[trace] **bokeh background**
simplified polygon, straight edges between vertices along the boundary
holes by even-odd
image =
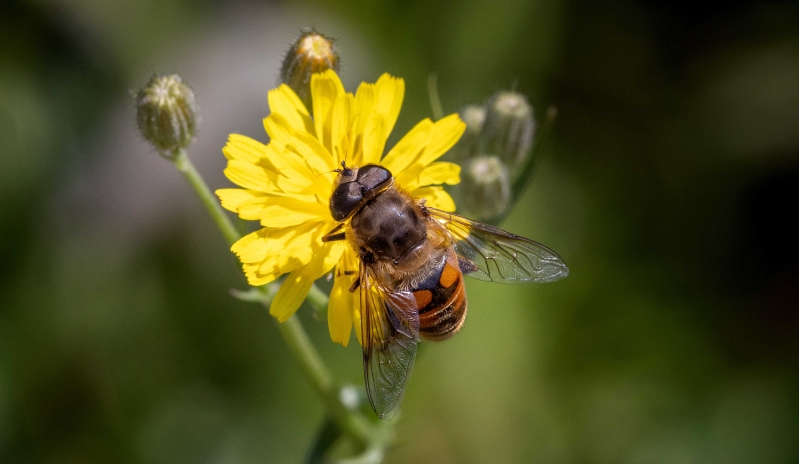
[[[469,282],[470,310],[464,330],[452,340],[424,348],[407,391],[396,444],[387,463],[799,463],[799,233],[795,224],[799,183],[799,3],[735,0],[720,8],[700,1],[548,0],[226,2],[175,0],[3,0],[0,9],[0,463],[300,463],[323,415],[322,406],[290,357],[269,315],[260,307],[230,298],[229,289],[246,287],[235,260],[182,177],[136,135],[132,94],[154,72],[179,72],[196,89],[204,120],[190,154],[213,188],[226,187],[221,149],[229,132],[265,140],[266,92],[275,85],[281,55],[302,27],[311,25],[338,39],[348,89],[387,71],[407,79],[406,102],[392,141],[430,113],[426,87],[428,73],[436,72],[447,113],[511,87],[525,93],[538,110],[556,104],[560,113],[531,185],[503,227],[551,246],[570,264],[571,277],[555,284],[515,287]],[[326,361],[341,378],[361,386],[360,348],[334,345],[310,306],[299,312]]]

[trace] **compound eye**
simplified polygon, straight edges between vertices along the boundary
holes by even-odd
[[[364,187],[364,191],[368,191],[380,188],[387,184],[391,179],[393,177],[390,171],[383,167],[378,165],[367,165],[362,167],[358,171],[357,182]]]
[[[342,221],[349,217],[361,203],[363,201],[362,188],[359,183],[352,181],[339,184],[333,192],[330,199],[330,211],[334,220],[338,221]]]

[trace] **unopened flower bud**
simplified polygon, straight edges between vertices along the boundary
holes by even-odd
[[[199,111],[193,90],[181,81],[180,76],[173,74],[162,76],[154,75],[143,89],[139,91],[136,97],[137,101],[137,120],[139,128],[144,137],[156,147],[161,153],[170,153],[178,149],[187,147],[192,141],[195,135],[199,115]]]
[[[312,108],[312,97],[310,89],[311,78],[312,74],[322,72],[332,68],[337,74],[339,70],[339,56],[333,40],[311,29],[302,32],[298,39],[294,42],[284,58],[281,68],[281,82],[291,87],[309,109]]]
[[[466,125],[466,129],[464,136],[476,137],[482,129],[486,118],[486,109],[484,106],[476,105],[466,105],[459,111],[459,115]]]
[[[481,153],[490,153],[499,156],[508,167],[513,170],[523,165],[530,155],[535,129],[533,109],[524,95],[511,91],[504,91],[496,94],[488,102],[483,130],[480,136],[479,147]]]
[[[484,106],[476,105],[466,105],[458,112],[460,117],[466,124],[466,129],[457,143],[446,155],[445,160],[461,163],[465,160],[477,154],[477,145],[479,136],[484,124],[486,111]]]
[[[466,161],[461,175],[460,196],[460,204],[473,218],[483,221],[488,221],[499,217],[506,213],[511,203],[511,185],[507,167],[498,156],[479,156]]]

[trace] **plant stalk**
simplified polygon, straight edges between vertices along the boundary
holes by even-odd
[[[179,149],[169,158],[173,163],[177,169],[183,173],[206,208],[224,237],[231,246],[240,238],[240,234],[219,202],[214,194],[211,192],[203,178],[192,163],[184,149]]]
[[[438,121],[444,117],[444,113],[439,94],[438,89],[437,74],[431,73],[428,77],[428,94],[430,101],[433,118],[434,121]]]

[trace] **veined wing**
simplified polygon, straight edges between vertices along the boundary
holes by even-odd
[[[433,219],[452,240],[464,274],[479,280],[513,284],[533,282],[552,282],[566,277],[569,271],[562,259],[552,250],[541,244],[490,225],[468,219],[458,215],[427,207],[427,211]]]
[[[414,364],[419,338],[419,318],[412,292],[389,292],[383,289],[373,277],[367,265],[361,262],[360,266],[361,292],[361,323],[365,386],[370,403],[379,417],[388,420],[394,416],[401,402]]]

